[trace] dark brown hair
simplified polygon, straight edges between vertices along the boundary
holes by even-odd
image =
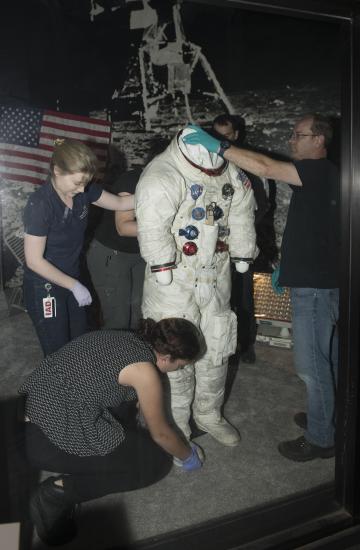
[[[314,135],[324,135],[324,141],[325,147],[328,147],[331,142],[333,135],[333,128],[332,123],[329,117],[323,115],[318,113],[309,113],[304,116],[301,120],[306,119],[312,119],[311,131],[312,131]]]
[[[203,345],[201,331],[191,322],[183,318],[166,318],[157,322],[150,318],[140,320],[138,331],[142,338],[149,342],[156,351],[162,354],[170,355],[171,359],[184,359],[193,362],[202,354]]]

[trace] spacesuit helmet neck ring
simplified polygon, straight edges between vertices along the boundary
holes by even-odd
[[[181,138],[192,131],[186,128],[179,131],[176,137],[179,148],[183,156],[189,164],[206,174],[210,176],[216,176],[221,175],[227,166],[228,162],[218,155],[214,153],[209,153],[202,145],[193,145],[185,144]]]

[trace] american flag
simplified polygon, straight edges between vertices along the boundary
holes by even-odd
[[[54,139],[59,138],[72,138],[83,142],[90,147],[99,159],[100,169],[104,169],[110,139],[111,127],[108,121],[53,111],[24,107],[1,105],[0,110],[0,175],[7,180],[37,184],[44,183],[49,173],[50,159],[54,149]]]
[[[246,173],[240,168],[237,168],[238,173],[237,175],[237,179],[240,180],[246,189],[252,188],[252,185],[250,180]]]

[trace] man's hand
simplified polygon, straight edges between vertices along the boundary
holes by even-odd
[[[199,144],[206,148],[210,153],[218,153],[220,149],[220,141],[213,137],[198,126],[196,125],[190,124],[186,127],[193,130],[193,132],[187,135],[182,138],[184,143],[192,145],[196,145]]]
[[[280,286],[279,281],[280,268],[278,266],[273,272],[271,276],[271,282],[273,291],[278,295],[284,294],[285,290],[284,288]]]

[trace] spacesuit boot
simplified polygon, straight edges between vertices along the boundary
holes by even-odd
[[[196,364],[195,370],[196,374],[196,386],[195,397],[193,405],[193,413],[195,422],[198,427],[211,435],[216,440],[225,446],[235,446],[239,444],[241,437],[239,433],[221,414],[220,410],[223,403],[224,395],[224,390],[227,372],[227,361],[215,366],[208,360],[205,361],[201,360]]]
[[[191,404],[193,399],[195,382],[193,365],[188,365],[184,368],[167,374],[170,388],[170,397],[171,413],[172,419],[177,428],[186,439],[189,440],[191,435],[191,430],[189,423],[191,412]]]

